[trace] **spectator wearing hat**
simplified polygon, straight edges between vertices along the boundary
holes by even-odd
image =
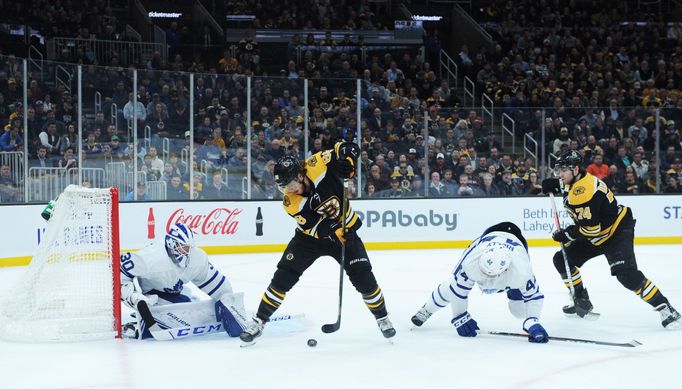
[[[407,197],[425,197],[425,189],[423,185],[423,178],[419,175],[414,175],[414,176],[407,192]]]
[[[151,201],[151,198],[146,189],[146,184],[143,182],[138,182],[136,190],[137,194],[137,201]],[[134,201],[135,199],[135,194],[132,190],[125,195],[124,201]]]
[[[567,150],[570,144],[569,133],[567,126],[560,127],[559,136],[553,141],[552,146],[553,154],[558,155],[564,150]]]
[[[392,176],[390,182],[390,188],[385,190],[381,192],[381,197],[388,198],[400,198],[405,197],[405,192],[401,185],[401,179],[397,176]]]
[[[677,157],[673,159],[671,166],[666,172],[667,176],[676,176],[678,180],[678,183],[682,178],[682,160],[678,157]]]
[[[513,171],[509,168],[502,168],[501,173],[501,179],[498,185],[499,190],[500,188],[501,195],[506,196],[519,196],[524,192],[513,182],[512,177]]]
[[[439,178],[442,178],[444,176],[445,170],[450,168],[446,163],[445,159],[445,155],[441,152],[440,152],[436,154],[436,156],[435,163],[430,167],[432,171],[438,172],[440,176]]]

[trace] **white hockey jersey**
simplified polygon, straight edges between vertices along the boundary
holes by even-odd
[[[508,292],[510,299],[524,303],[527,312],[518,316],[539,317],[544,297],[534,276],[527,250],[517,237],[507,232],[494,231],[478,238],[468,246],[453,271],[453,277],[447,282],[442,283],[432,294],[432,302],[438,307],[444,307],[447,303],[451,304],[454,316],[467,311],[467,297],[476,283],[483,293],[495,293]],[[497,277],[489,277],[481,271],[479,263],[480,257],[490,243],[498,244],[512,252],[512,261],[508,269]]]
[[[121,254],[121,271],[122,281],[137,278],[142,293],[146,294],[152,291],[171,293],[180,293],[186,283],[191,282],[217,301],[224,293],[233,293],[229,280],[211,265],[205,252],[197,247],[192,247],[189,254],[189,260],[186,268],[182,268],[173,263],[166,251],[164,241],[160,239],[150,244],[138,252],[129,252]]]

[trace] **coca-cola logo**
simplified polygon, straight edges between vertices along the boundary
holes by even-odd
[[[179,208],[172,213],[167,222],[166,227],[167,232],[174,223],[182,223],[187,225],[195,231],[204,235],[232,235],[237,232],[239,225],[238,215],[243,211],[241,209],[216,208],[205,214],[186,214],[184,208]]]

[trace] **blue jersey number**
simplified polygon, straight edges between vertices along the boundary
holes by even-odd
[[[535,287],[533,280],[528,280],[526,287],[526,290],[529,291],[533,290]]]
[[[130,252],[127,253],[123,254],[122,254],[120,258],[121,264],[121,269],[125,274],[134,268],[134,263],[131,257],[132,257]]]

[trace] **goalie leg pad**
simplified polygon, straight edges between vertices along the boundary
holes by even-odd
[[[233,294],[223,295],[215,304],[215,311],[216,319],[222,323],[223,327],[230,337],[238,337],[250,322],[243,305],[243,296],[242,292],[237,294]]]

